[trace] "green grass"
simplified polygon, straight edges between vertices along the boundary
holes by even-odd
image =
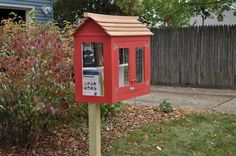
[[[140,156],[144,155],[151,156],[195,156],[225,156],[236,155],[236,115],[224,114],[217,114],[213,115],[206,115],[190,116],[185,119],[177,121],[169,121],[162,123],[148,126],[137,131],[129,135],[123,137],[117,140],[114,140],[112,144],[114,150],[109,153],[104,154],[105,156],[122,155],[131,155]],[[157,149],[157,146],[161,147],[161,151]]]

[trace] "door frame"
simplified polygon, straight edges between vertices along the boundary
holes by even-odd
[[[118,45],[115,51],[115,61],[116,77],[118,77],[118,82],[116,82],[119,94],[124,94],[139,90],[142,90],[147,84],[146,68],[146,63],[149,63],[147,62],[146,61],[146,53],[148,49],[147,48],[145,45],[146,45],[147,41],[143,40],[145,41],[118,41],[114,44]],[[128,48],[129,50],[129,84],[125,86],[121,87],[119,87],[119,49],[121,48]],[[143,70],[144,78],[143,82],[137,83],[136,80],[136,48],[142,48],[144,49],[143,62],[144,63]]]

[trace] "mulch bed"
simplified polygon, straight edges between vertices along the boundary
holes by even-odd
[[[177,120],[185,118],[187,115],[191,115],[199,113],[195,111],[190,111],[179,109],[175,109],[174,112],[167,114],[160,112],[159,107],[153,106],[142,106],[126,105],[122,110],[118,112],[112,117],[108,118],[108,120],[102,122],[102,152],[109,152],[112,148],[111,144],[113,139],[114,140],[126,134],[128,134],[144,126],[154,123],[159,123],[168,120]],[[51,133],[45,134],[34,144],[32,148],[28,150],[24,149],[20,149],[15,147],[0,147],[0,155],[15,156],[53,156],[68,155],[72,156],[79,155],[84,156],[88,155],[88,126],[87,121],[83,121],[78,129],[73,128],[68,125],[64,125],[59,127]]]

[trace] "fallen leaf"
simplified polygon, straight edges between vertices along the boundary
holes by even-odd
[[[1,105],[0,104],[0,108],[4,110],[6,109]]]
[[[159,146],[156,146],[156,149],[160,151],[163,149]]]

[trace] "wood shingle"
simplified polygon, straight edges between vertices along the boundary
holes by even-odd
[[[91,19],[95,21],[97,24],[101,26],[108,35],[113,36],[140,36],[153,35],[153,34],[143,23],[138,20],[138,16],[120,16],[106,15],[90,13],[84,13],[84,18],[85,16],[84,22],[83,22],[78,26],[77,30],[85,23],[87,19]]]

